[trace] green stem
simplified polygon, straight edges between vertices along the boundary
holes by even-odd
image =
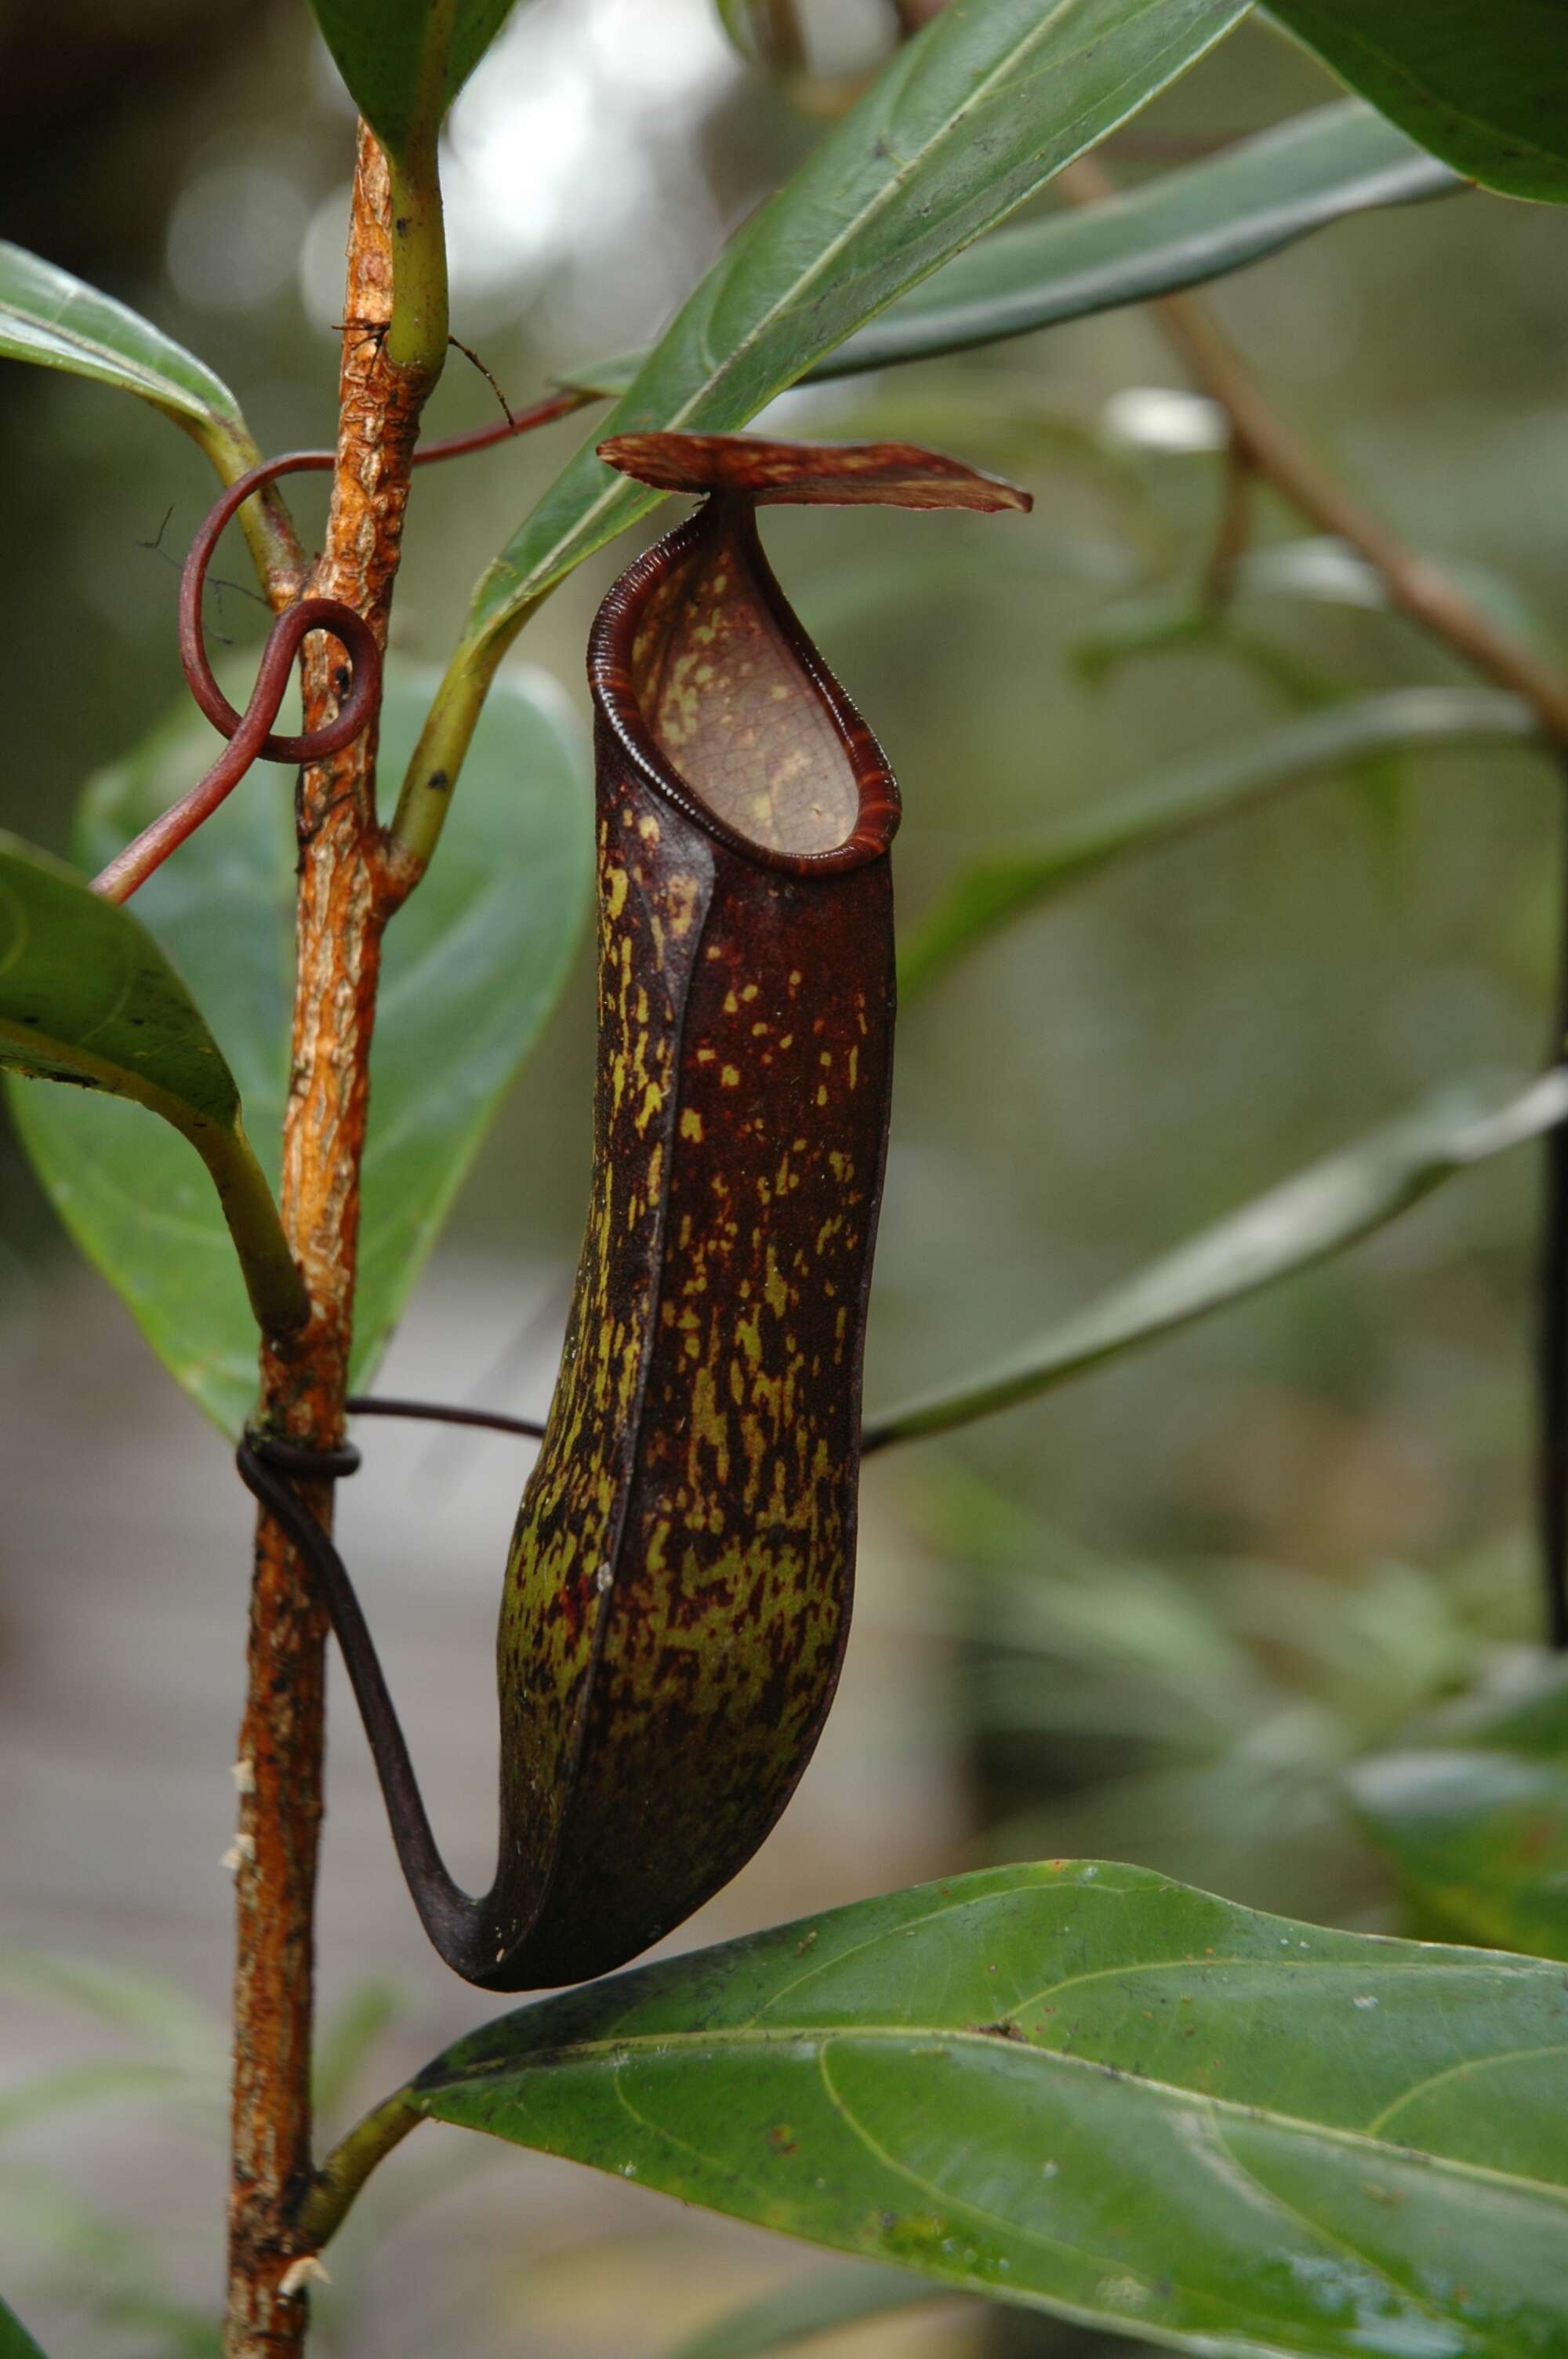
[[[170,1125],[194,1147],[212,1177],[239,1260],[250,1303],[265,1337],[281,1339],[305,1324],[309,1315],[308,1296],[267,1182],[244,1134],[235,1102],[231,1120],[200,1112],[187,1101],[73,1039],[60,1040],[0,1017],[0,1047],[26,1052],[8,1060],[13,1068],[47,1082],[74,1082],[141,1104]]]
[[[302,592],[307,570],[304,556],[286,502],[276,485],[268,485],[243,505],[238,516],[260,582],[275,608],[287,603]],[[200,424],[181,418],[209,458],[223,484],[229,485],[259,462],[263,455],[245,428],[215,419]]]
[[[416,2106],[407,2087],[397,2091],[364,2116],[330,2152],[316,2172],[298,2212],[298,2226],[309,2250],[319,2253],[337,2232],[373,2169],[426,2117]]]
[[[398,368],[418,374],[431,386],[440,375],[447,354],[449,332],[447,258],[436,135],[433,131],[412,143],[401,158],[388,157],[392,208],[393,302],[384,347],[387,358]]]
[[[515,632],[511,630],[486,643],[460,641],[431,707],[406,775],[388,834],[389,889],[399,901],[419,882],[434,853],[449,807],[450,796],[499,662]]]
[[[289,1334],[306,1323],[309,1313],[308,1297],[266,1180],[243,1130],[237,1123],[232,1131],[186,1125],[186,1134],[201,1155],[218,1190],[222,1210],[239,1258],[250,1303],[264,1337],[277,1338]]]

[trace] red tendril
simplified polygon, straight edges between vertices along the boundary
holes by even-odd
[[[292,764],[319,760],[349,745],[372,722],[380,705],[382,654],[367,619],[340,601],[323,597],[303,597],[276,615],[264,648],[253,692],[242,715],[222,693],[211,667],[203,639],[201,608],[208,567],[223,529],[245,499],[276,479],[291,473],[332,470],[334,453],[317,450],[285,454],[254,467],[224,491],[196,533],[184,563],[179,591],[178,628],[181,662],[195,702],[229,744],[203,777],[113,860],[95,879],[93,889],[107,899],[122,903],[221,805],[257,758]],[[315,730],[293,736],[270,734],[287,690],[294,660],[303,641],[316,631],[324,631],[342,646],[351,667],[351,680],[336,716]],[[503,421],[434,443],[414,454],[416,468],[483,450],[570,413],[593,397],[567,390]]]

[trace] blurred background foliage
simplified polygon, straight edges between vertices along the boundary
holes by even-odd
[[[872,1626],[924,1649],[922,1682],[865,1740],[939,1761],[947,1800],[920,1851],[930,1782],[909,1779],[902,1839],[927,1873],[988,1858],[1096,1853],[1148,1864],[1242,1900],[1360,1927],[1404,1922],[1394,1881],[1345,1807],[1344,1773],[1414,1714],[1513,1666],[1541,1624],[1529,1528],[1537,1155],[1529,1149],[1478,1169],[1354,1251],[1041,1403],[877,1462],[866,1484]],[[1383,753],[1236,823],[1127,862],[1001,933],[908,1008],[867,1377],[872,1405],[983,1363],[1221,1213],[1458,1074],[1528,1071],[1548,1046],[1562,883],[1558,780],[1533,751]],[[767,537],[786,590],[889,748],[906,796],[898,892],[914,919],[975,853],[1080,816],[1155,770],[1339,697],[1465,677],[1343,566],[1278,556],[1303,529],[1269,496],[1227,615],[1197,633],[1158,627],[1191,607],[1224,492],[1223,437],[1144,313],[1129,310],[962,357],[784,397],[767,420],[789,434],[926,439],[1029,485],[1032,523],[775,512]],[[329,439],[351,122],[301,0],[76,0],[0,23],[0,228],[146,312],[219,368],[268,451]],[[805,52],[746,64],[705,0],[529,0],[453,113],[446,167],[455,327],[518,403],[562,367],[643,342],[887,45],[893,11],[876,1],[808,10]],[[1215,288],[1208,299],[1272,399],[1368,506],[1560,657],[1568,559],[1559,507],[1565,328],[1563,213],[1474,195],[1351,220]],[[16,2292],[39,2285],[85,2354],[204,2353],[217,2223],[215,2143],[164,2255],[70,2191],[108,2103],[206,2147],[222,2109],[222,1949],[187,1959],[135,1919],[40,1909],[49,1936],[101,1963],[16,1962],[1,2108]],[[59,850],[84,780],[141,737],[178,692],[173,564],[211,495],[198,454],[153,415],[90,386],[15,367],[0,373],[0,625],[10,684],[0,824]],[[495,2194],[466,2206],[452,2134],[428,2132],[368,2200],[322,2312],[324,2353],[647,2352],[789,2267],[758,2237],[627,2209],[518,2230],[533,2167],[468,2158]],[[582,961],[565,1001],[466,1183],[432,1277],[469,1267],[535,1306],[501,1354],[540,1399],[587,1177],[592,1001]],[[392,636],[408,658],[442,658],[474,577],[571,448],[573,424],[417,484]],[[19,1392],[81,1405],[97,1432],[130,1416],[121,1392],[73,1375],[119,1311],[76,1266],[12,1143],[3,1143],[0,1291]],[[1336,94],[1316,65],[1260,23],[1248,25],[1111,143],[1106,159],[1130,183]],[[0,1569],[0,1682],[20,1694],[70,1641],[71,1597],[35,1598],[32,1535],[54,1514],[61,1468],[12,1423]],[[341,2106],[367,2099],[431,2045],[432,2000],[347,1988],[325,2064]],[[584,710],[581,648],[622,546],[574,575],[521,643]],[[359,2245],[395,2228],[430,2298],[406,2313],[355,2306]],[[946,2307],[846,2335],[846,2354],[977,2349],[973,2314]],[[187,1464],[223,1454],[171,1391],[158,1485],[176,1532]],[[39,2082],[36,2055],[81,2017],[106,2081]],[[431,409],[433,433],[482,421],[494,396],[455,361]],[[988,2325],[990,2349],[1065,2348],[1068,2331],[1018,2318]],[[803,1862],[743,1922],[828,1898]],[[243,1516],[234,1499],[222,1603],[237,1658]],[[860,1891],[886,1885],[884,1811],[857,1854]],[[140,1393],[168,1385],[130,1343],[111,1364]],[[471,1576],[477,1633],[499,1568],[501,1529]],[[230,592],[220,628],[259,640],[261,611]],[[498,1364],[479,1352],[447,1384],[476,1397]],[[71,1484],[107,1490],[113,1449],[92,1448]],[[32,1939],[26,1888],[10,1888],[9,1935]],[[53,1839],[69,1862],[81,1819],[62,1805]]]

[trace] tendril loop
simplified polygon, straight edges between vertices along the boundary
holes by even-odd
[[[333,452],[306,450],[265,461],[234,481],[208,512],[190,546],[182,570],[178,605],[178,637],[181,660],[190,692],[205,717],[230,742],[202,778],[111,861],[93,881],[95,891],[107,899],[123,903],[224,801],[258,758],[292,765],[321,760],[349,745],[374,720],[382,699],[382,649],[367,619],[340,600],[317,596],[301,597],[276,615],[265,646],[252,694],[243,713],[230,702],[214,677],[204,642],[201,610],[207,571],[223,529],[246,499],[288,473],[331,471]],[[348,657],[351,675],[335,716],[314,730],[296,734],[272,734],[299,647],[317,631],[337,639]],[[591,397],[570,391],[546,399],[501,423],[434,443],[414,454],[416,467],[483,450],[568,413]]]

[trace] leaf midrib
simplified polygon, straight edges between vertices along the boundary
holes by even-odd
[[[559,2065],[611,2061],[617,2072],[633,2060],[654,2060],[672,2050],[810,2046],[820,2052],[848,2040],[892,2045],[958,2045],[992,2053],[1004,2049],[1022,2068],[1026,2060],[1043,2070],[1059,2066],[1132,2083],[1138,2090],[1238,2120],[1264,2124],[1356,2148],[1411,2158],[1428,2167],[1551,2200],[1568,2212],[1568,2187],[1377,2137],[1367,2131],[1314,2120],[1275,2108],[1187,2088],[1108,2062],[966,2028],[855,2024],[770,2029],[743,2026],[716,2032],[677,2032],[571,2043],[498,2067],[492,2061],[447,2081],[415,2085],[416,2097],[482,2087],[485,2082]],[[1400,2097],[1401,2104],[1420,2093],[1425,2083],[1416,2083]],[[1494,2060],[1477,2057],[1473,2062],[1480,2069]],[[1541,2053],[1561,2052],[1563,2042]]]

